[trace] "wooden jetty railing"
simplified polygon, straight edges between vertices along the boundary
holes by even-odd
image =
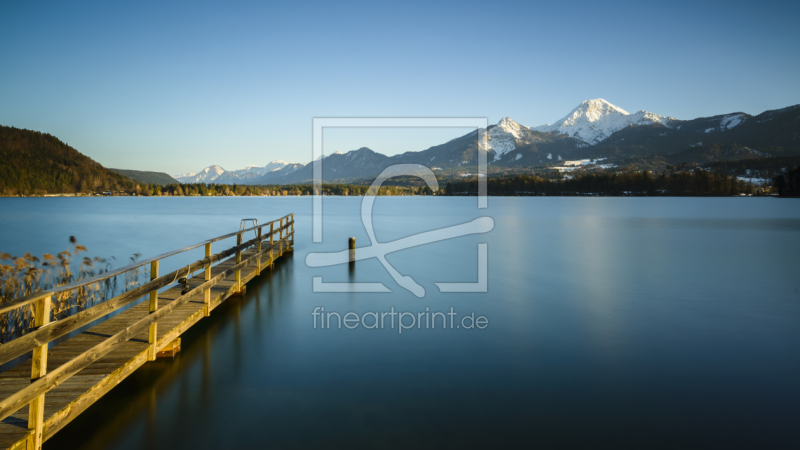
[[[183,332],[203,317],[207,317],[214,307],[232,295],[244,293],[244,283],[258,275],[294,246],[294,224],[293,213],[279,219],[146,259],[110,272],[67,285],[29,295],[0,306],[0,314],[24,307],[34,308],[34,330],[0,346],[0,365],[31,352],[32,358],[0,374],[0,448],[21,449],[40,449],[45,441],[145,362],[155,360],[160,350],[173,346]],[[53,296],[91,285],[141,267],[150,264],[150,281],[97,305],[57,321],[51,321],[51,303]],[[159,262],[163,259],[204,246],[205,258],[159,277]],[[50,342],[68,335],[148,295],[150,302],[142,302],[52,347]],[[211,254],[212,243],[233,237],[237,239],[235,246],[215,254]],[[159,289],[172,285],[181,277],[188,277],[202,270],[202,276],[189,278],[184,287],[178,285],[159,293]],[[255,238],[243,242],[244,235],[254,231]],[[46,394],[54,392],[53,400],[46,403]],[[72,377],[81,378],[71,384]]]

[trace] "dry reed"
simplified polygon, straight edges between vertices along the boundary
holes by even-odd
[[[21,257],[16,257],[6,253],[0,253],[0,302],[5,303],[33,293],[49,290],[98,275],[111,272],[113,258],[78,256],[88,251],[72,236],[70,240],[70,248],[55,255],[45,253],[41,259],[28,253]],[[147,270],[137,268],[120,275],[114,276],[92,284],[57,293],[51,299],[51,320],[62,319],[138,286],[140,277],[149,275]],[[33,305],[31,304],[0,315],[0,342],[4,343],[24,334],[32,329]],[[135,262],[141,255],[137,253],[130,257],[131,262]],[[123,281],[117,281],[122,275]]]

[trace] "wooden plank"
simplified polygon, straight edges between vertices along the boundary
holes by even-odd
[[[46,440],[51,437],[112,388],[118,384],[135,370],[146,362],[148,349],[145,349],[128,362],[104,378],[101,382],[96,384],[46,421],[44,439]]]

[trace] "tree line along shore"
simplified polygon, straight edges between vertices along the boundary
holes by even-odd
[[[800,168],[796,168],[774,178],[771,185],[759,185],[735,177],[699,169],[691,171],[652,173],[648,171],[617,173],[589,173],[566,177],[549,178],[537,175],[520,175],[486,178],[488,196],[567,196],[582,195],[605,196],[777,196],[798,197],[799,193]],[[50,193],[44,190],[7,196],[219,196],[302,196],[315,194],[311,184],[254,186],[198,183],[161,185],[153,184],[136,184],[127,189],[114,189],[84,192]],[[435,192],[419,179],[407,178],[395,180],[395,184],[382,186],[376,194],[380,196],[409,196],[442,195],[448,196],[477,195],[480,182],[476,176],[452,180],[440,180],[440,188]],[[320,191],[323,195],[346,196],[364,196],[370,186],[366,184],[323,184]]]

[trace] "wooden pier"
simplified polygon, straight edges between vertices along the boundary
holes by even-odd
[[[285,252],[294,250],[294,220],[292,213],[277,220],[232,233],[138,262],[102,275],[44,292],[37,293],[0,305],[0,314],[19,308],[34,308],[35,330],[0,346],[0,364],[31,353],[31,358],[0,374],[0,449],[29,450],[42,449],[41,445],[139,367],[161,355],[170,355],[179,350],[181,334],[231,296],[244,293],[245,283],[273,265]],[[54,322],[50,310],[53,296],[82,288],[149,264],[151,281],[90,308]],[[205,247],[205,258],[159,277],[159,260],[200,247]],[[212,243],[237,236],[237,245],[215,254],[211,252]],[[96,325],[90,324],[145,297],[149,298]],[[88,325],[87,329],[51,347],[49,343]],[[186,287],[173,285],[182,277],[188,278]],[[250,235],[254,239],[243,242]]]

